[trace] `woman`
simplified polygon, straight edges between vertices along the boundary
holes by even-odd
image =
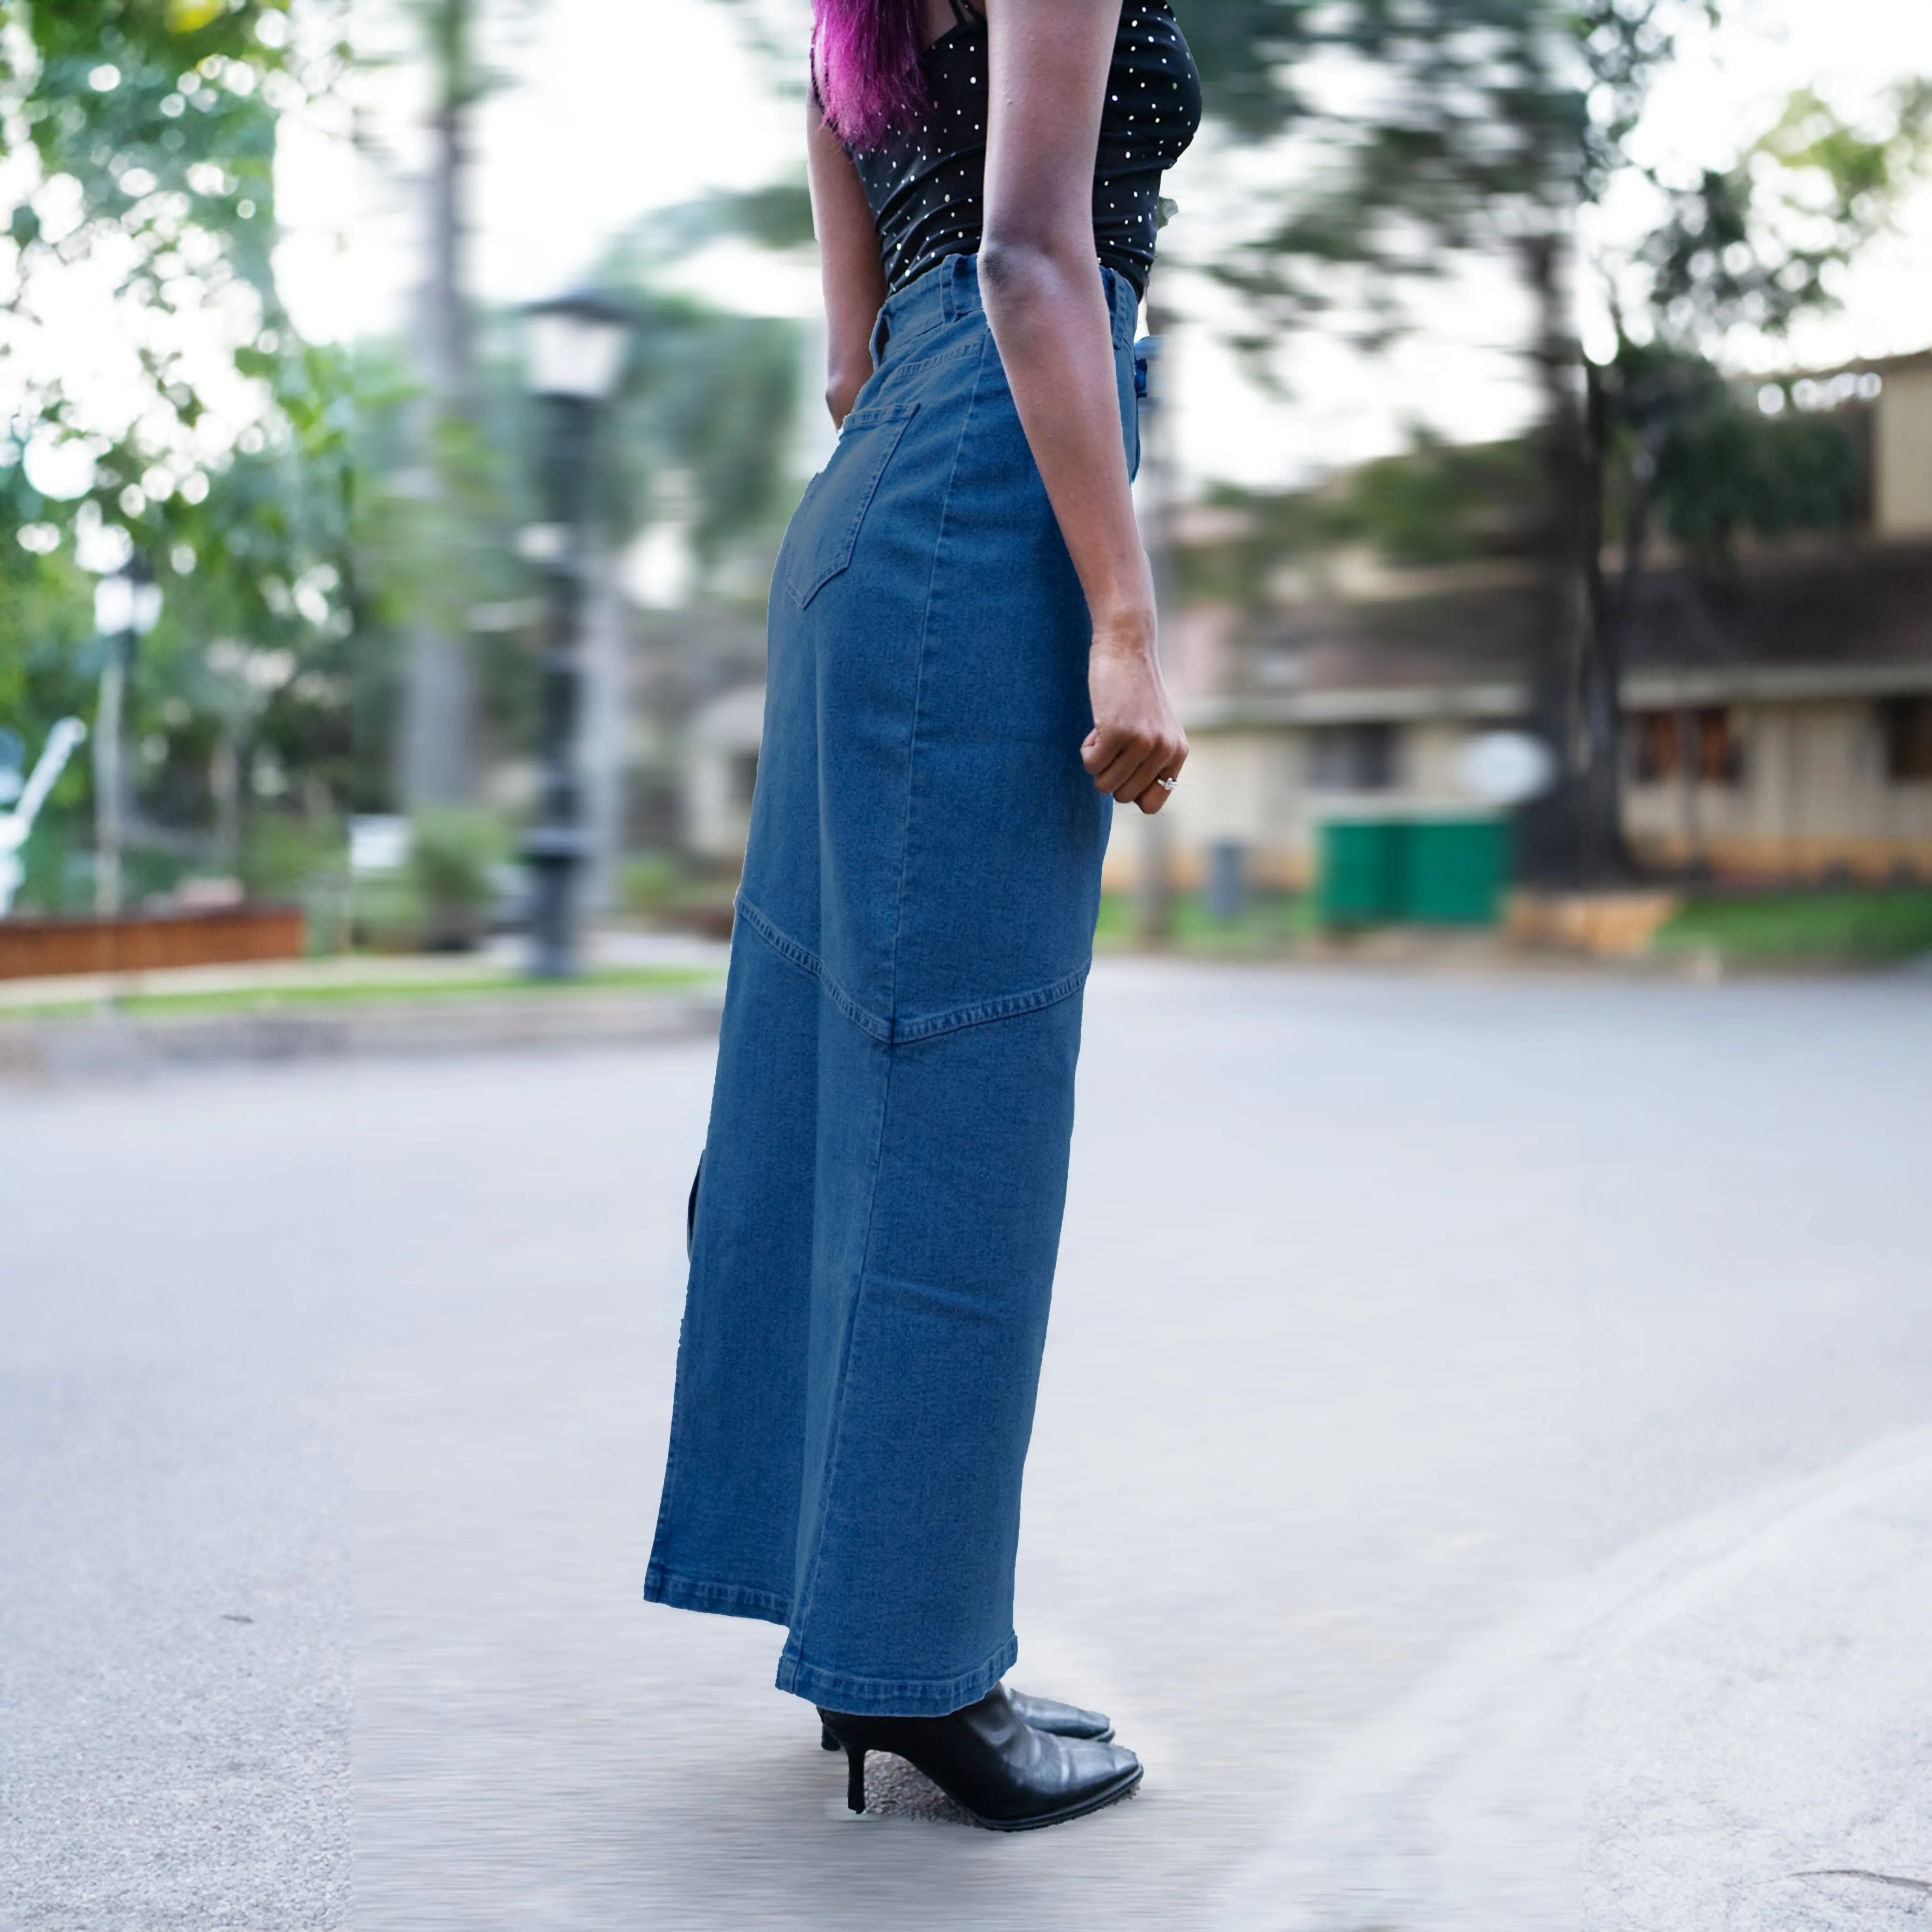
[[[1198,122],[1198,80],[1162,0],[818,0],[808,157],[830,338],[828,403],[842,434],[787,532],[771,594],[766,715],[707,1142],[692,1203],[692,1270],[650,1599],[787,1625],[777,1683],[819,1706],[826,1744],[848,1754],[850,1805],[863,1810],[866,1752],[886,1749],[917,1764],[982,1823],[1010,1830],[1059,1822],[1126,1795],[1142,1772],[1100,1716],[1006,1692],[1020,1490],[1064,1203],[1080,1015],[1112,805],[1162,808],[1187,752],[1156,662],[1154,596],[1128,491],[1138,448],[1132,335],[1154,247],[1160,176]]]

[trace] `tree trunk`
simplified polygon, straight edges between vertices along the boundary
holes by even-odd
[[[1520,250],[1525,277],[1536,308],[1538,330],[1532,352],[1543,396],[1543,418],[1538,438],[1546,491],[1544,524],[1537,536],[1542,591],[1536,658],[1531,670],[1531,729],[1547,744],[1556,760],[1556,776],[1549,790],[1525,806],[1519,816],[1520,867],[1525,878],[1543,884],[1575,884],[1582,868],[1579,833],[1582,818],[1584,666],[1591,653],[1590,614],[1585,571],[1588,545],[1583,500],[1588,472],[1582,418],[1576,392],[1580,358],[1570,314],[1569,237],[1559,209],[1543,231],[1524,238]]]
[[[1613,404],[1602,370],[1586,363],[1586,400],[1581,500],[1587,648],[1582,665],[1582,771],[1578,801],[1580,868],[1583,883],[1604,886],[1629,880],[1634,872],[1622,828],[1623,764],[1621,687],[1628,641],[1636,620],[1652,493],[1649,476],[1641,461],[1634,473],[1625,524],[1622,566],[1613,592],[1606,583],[1600,564],[1604,534],[1604,493]]]
[[[464,284],[464,196],[466,184],[468,118],[474,94],[470,70],[475,0],[434,0],[424,29],[437,72],[438,106],[430,122],[434,146],[426,199],[428,266],[418,332],[425,398],[419,429],[420,469],[435,499],[430,523],[442,552],[428,601],[417,614],[410,644],[403,747],[403,790],[407,806],[465,802],[474,793],[476,755],[476,682],[464,623],[459,562],[460,501],[450,473],[454,449],[473,405],[469,321]]]

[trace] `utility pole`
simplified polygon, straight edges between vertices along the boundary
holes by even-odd
[[[1164,411],[1166,318],[1149,298],[1146,312],[1150,334],[1135,346],[1136,376],[1139,398],[1140,462],[1136,494],[1142,541],[1149,558],[1156,590],[1158,632],[1164,642],[1170,622],[1178,621],[1178,604],[1174,580],[1174,476],[1171,442]],[[1163,812],[1142,818],[1139,827],[1141,864],[1136,893],[1135,922],[1137,937],[1144,943],[1160,944],[1172,936],[1172,831]]]

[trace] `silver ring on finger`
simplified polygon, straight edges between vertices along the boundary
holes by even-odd
[[[1156,778],[1155,782],[1169,794],[1175,789],[1180,782],[1178,776],[1162,776]]]

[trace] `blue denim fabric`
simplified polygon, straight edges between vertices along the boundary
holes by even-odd
[[[1090,622],[980,304],[975,259],[952,256],[887,302],[874,338],[874,370],[788,530],[772,590],[766,722],[693,1238],[670,1452],[646,1595],[654,1601],[787,1624],[778,1687],[851,1713],[939,1715],[977,1700],[1001,1678],[1017,1654],[1011,1610],[1021,1489],[1063,1211],[1081,1014],[1112,807],[1082,767]],[[1124,437],[1137,460],[1131,287],[1107,274]]]

